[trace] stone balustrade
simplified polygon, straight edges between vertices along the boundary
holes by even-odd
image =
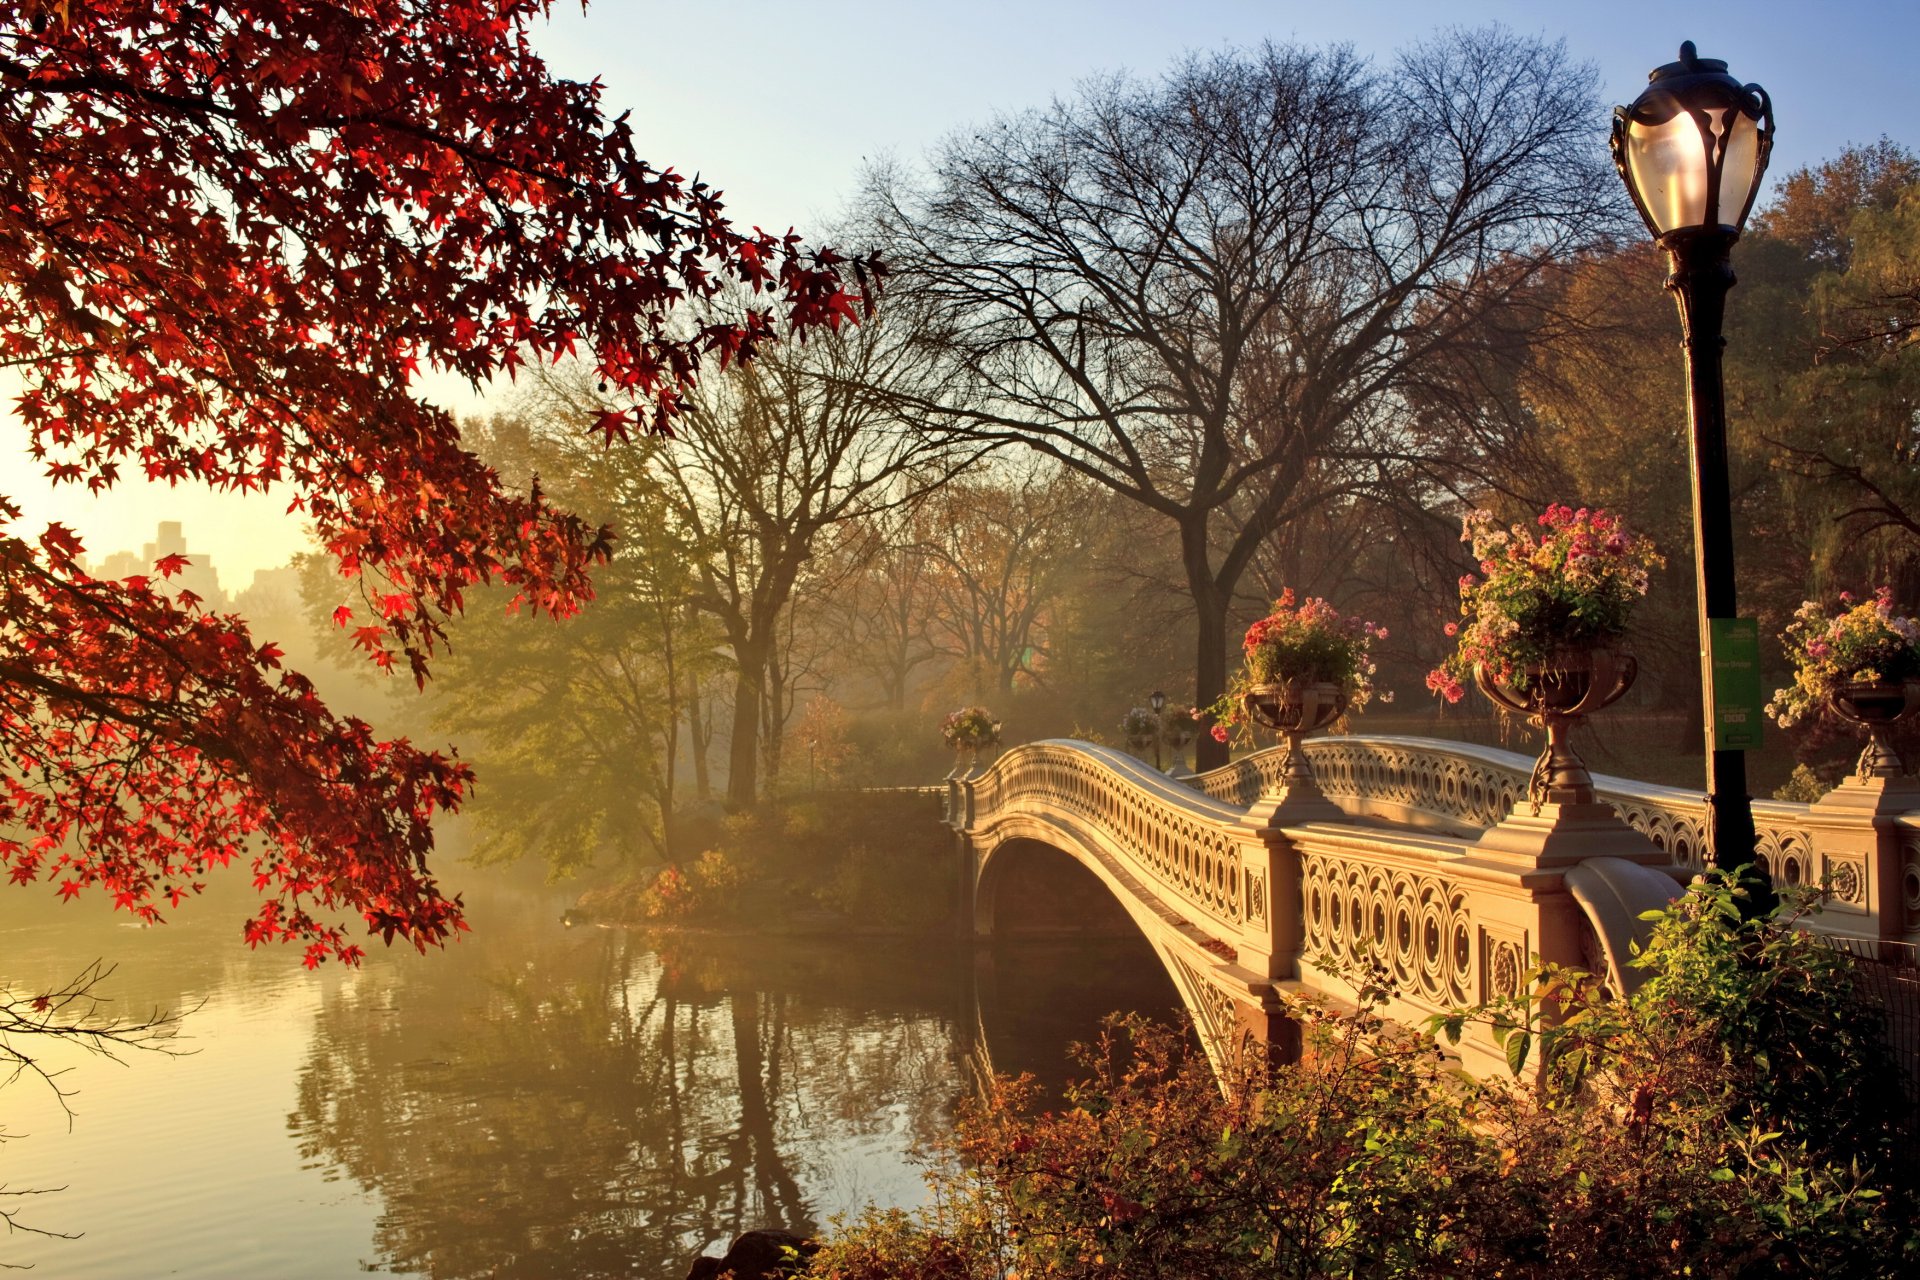
[[[1469,836],[1493,827],[1525,797],[1532,758],[1496,748],[1420,737],[1342,736],[1307,740],[1306,746],[1322,790],[1351,816]],[[1834,848],[1816,850],[1811,837],[1814,805],[1757,799],[1753,805],[1759,860],[1781,885],[1825,885],[1830,910],[1822,925],[1857,933],[1867,910],[1871,870],[1861,852]],[[1699,871],[1705,864],[1705,804],[1702,792],[1595,774],[1596,793],[1634,830],[1644,835],[1677,866]],[[1283,750],[1274,748],[1249,755],[1223,768],[1190,779],[1190,784],[1207,796],[1243,806],[1277,783]],[[1911,873],[1901,890],[1920,907],[1920,853],[1910,852],[1904,861]]]

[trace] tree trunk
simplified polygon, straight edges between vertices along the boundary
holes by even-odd
[[[787,716],[786,691],[786,670],[777,646],[767,658],[762,679],[765,702],[762,713],[762,756],[770,793],[776,793],[781,783],[785,724]]]
[[[696,798],[703,803],[711,799],[712,793],[709,753],[712,737],[711,708],[703,694],[700,679],[690,682],[687,699],[687,711],[696,794]]]
[[[673,610],[662,610],[662,656],[665,668],[666,713],[664,717],[664,763],[661,776],[660,822],[661,840],[667,861],[677,864],[679,852],[676,839],[675,808],[682,700],[681,695],[681,676],[676,656]]]
[[[1182,560],[1197,622],[1194,703],[1202,708],[1218,700],[1227,686],[1226,611],[1231,595],[1231,583],[1224,590],[1216,580],[1210,561],[1207,523],[1203,512],[1200,519],[1182,524]],[[1202,731],[1195,740],[1195,768],[1199,773],[1228,764],[1228,745],[1215,740],[1210,732]]]
[[[1195,678],[1195,705],[1204,707],[1217,700],[1226,688],[1226,608],[1224,599],[1209,589],[1210,601],[1195,600],[1198,626]],[[1215,740],[1210,731],[1204,729],[1194,738],[1195,771],[1202,772],[1227,765],[1229,759],[1228,744]]]
[[[760,742],[760,720],[763,697],[761,667],[758,663],[750,664],[742,654],[736,680],[731,737],[728,756],[729,764],[726,805],[730,811],[742,812],[752,808],[756,801]]]

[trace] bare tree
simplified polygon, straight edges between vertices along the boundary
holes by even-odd
[[[921,552],[930,563],[929,580],[934,629],[944,651],[976,671],[976,696],[1011,693],[1018,677],[1035,678],[1045,649],[1047,613],[1080,549],[1085,508],[1085,484],[1052,464],[1003,467],[987,478],[957,481],[931,496],[923,513]]]
[[[836,526],[909,504],[965,466],[970,450],[939,444],[923,427],[920,413],[902,413],[902,404],[945,399],[941,375],[915,347],[910,319],[895,309],[850,332],[777,348],[722,376],[705,380],[686,404],[681,434],[658,453],[679,516],[703,548],[697,602],[720,622],[735,661],[727,802],[738,809],[757,799],[759,756],[772,697],[790,693],[786,679],[768,683],[785,656],[781,648],[786,613],[821,538]]]
[[[940,402],[974,439],[1023,442],[1164,517],[1177,528],[1186,583],[1198,621],[1195,688],[1204,702],[1225,687],[1227,610],[1242,573],[1270,531],[1327,496],[1314,482],[1316,458],[1398,459],[1410,449],[1404,393],[1426,362],[1466,341],[1542,268],[1581,249],[1618,222],[1618,185],[1605,168],[1591,70],[1570,64],[1563,48],[1498,30],[1445,33],[1405,51],[1383,72],[1346,50],[1275,46],[1187,58],[1156,83],[1116,75],[1088,82],[1074,98],[956,135],[935,152],[925,181],[883,170],[872,177],[874,216],[901,289],[927,300],[940,350],[970,376],[966,398]],[[1349,467],[1319,472],[1351,485]],[[1209,764],[1225,753],[1204,739]]]
[[[70,1120],[72,1091],[60,1080],[67,1068],[49,1068],[36,1054],[35,1045],[54,1042],[76,1045],[98,1056],[118,1062],[121,1051],[138,1049],[176,1055],[182,1052],[172,1046],[184,1014],[155,1009],[143,1017],[122,1017],[110,1011],[111,999],[100,993],[115,968],[96,959],[65,983],[31,992],[0,985],[0,1088],[29,1077],[47,1087]]]
[[[844,561],[845,586],[829,601],[830,624],[841,637],[839,674],[861,677],[877,686],[878,705],[890,711],[903,711],[916,671],[941,657],[933,638],[933,616],[929,600],[931,568],[921,537],[925,517],[918,505],[915,509],[891,511],[863,524],[855,535],[840,539],[835,550]]]

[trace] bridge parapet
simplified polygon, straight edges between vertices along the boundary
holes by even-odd
[[[1237,945],[1247,925],[1265,923],[1267,900],[1258,883],[1249,888],[1241,839],[1234,831],[1243,807],[1204,798],[1124,753],[1085,743],[1050,739],[1011,750],[980,776],[961,782],[960,827],[969,832],[988,831],[1014,813],[1026,815],[1050,810],[1057,817],[1083,825],[1090,837],[1119,846],[1132,873],[1145,875],[1159,899],[1209,928],[1212,936]]]
[[[1349,815],[1472,838],[1496,825],[1525,798],[1531,758],[1493,747],[1427,738],[1354,735],[1312,739],[1306,745],[1322,790]],[[1814,839],[1815,827],[1835,828],[1814,804],[1776,801],[1754,801],[1759,859],[1779,882],[1792,885],[1825,883],[1829,889],[1828,926],[1843,933],[1865,928],[1874,875],[1864,851]],[[1679,866],[1699,871],[1705,865],[1705,801],[1702,792],[1595,774],[1596,795]],[[1202,793],[1231,804],[1248,804],[1277,783],[1284,751],[1273,747],[1189,780]],[[1920,850],[1905,861],[1914,873],[1902,887],[1914,896],[1915,928],[1920,926]]]

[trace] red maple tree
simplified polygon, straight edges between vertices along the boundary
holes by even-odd
[[[598,86],[553,78],[529,45],[542,0],[26,0],[0,10],[0,357],[22,380],[16,409],[50,478],[99,491],[132,467],[151,480],[247,491],[282,483],[344,573],[362,579],[365,615],[339,619],[378,663],[405,662],[418,680],[467,587],[504,579],[533,607],[563,617],[591,592],[588,575],[612,541],[532,492],[516,493],[462,446],[454,421],[413,389],[423,369],[446,369],[479,383],[528,360],[580,355],[638,408],[598,422],[607,438],[667,427],[703,360],[746,358],[784,322],[799,330],[853,319],[860,304],[833,253],[728,223],[715,191],[640,160],[625,116],[607,119]],[[358,912],[372,932],[425,947],[464,927],[458,898],[443,895],[427,865],[433,814],[456,807],[472,783],[466,765],[336,716],[243,625],[149,579],[95,580],[66,527],[24,532],[18,506],[0,499],[0,857],[17,883],[49,879],[68,897],[97,886],[144,920],[197,891],[210,867],[246,862],[264,899],[245,938],[302,942],[307,964],[362,955],[336,916]],[[767,303],[734,323],[687,326],[675,304],[742,283]]]

